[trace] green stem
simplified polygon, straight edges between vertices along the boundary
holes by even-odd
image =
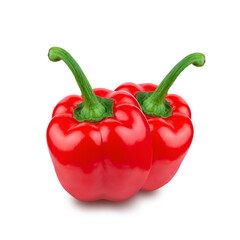
[[[83,120],[92,121],[99,121],[108,116],[113,116],[105,113],[109,111],[105,108],[104,100],[103,100],[96,96],[92,89],[92,88],[82,70],[78,64],[74,59],[68,52],[61,48],[57,47],[52,47],[49,51],[48,56],[50,60],[56,62],[62,60],[65,62],[72,72],[74,76],[81,91],[82,95],[84,101],[83,104],[79,104],[79,109],[76,109],[74,117],[75,118],[80,121],[85,121]]]
[[[176,65],[173,68],[162,81],[155,91],[144,96],[140,93],[138,93],[138,98],[139,98],[141,102],[140,104],[144,112],[149,115],[159,116],[163,117],[167,117],[171,115],[172,110],[170,106],[170,103],[165,100],[165,98],[169,89],[172,85],[180,73],[187,67],[192,64],[195,66],[200,67],[204,65],[205,61],[205,57],[203,54],[199,53],[194,53],[187,56],[183,59]]]

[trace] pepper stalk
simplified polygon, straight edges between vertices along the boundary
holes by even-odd
[[[77,106],[73,113],[74,113],[73,118],[79,121],[84,121],[97,122],[107,117],[113,117],[113,109],[112,111],[113,103],[113,99],[101,98],[96,96],[89,82],[86,77],[81,68],[72,56],[65,50],[61,48],[57,47],[53,47],[49,49],[48,57],[51,61],[56,62],[62,60],[65,62],[72,72],[81,91],[83,99],[83,103],[77,104]]]
[[[144,113],[150,116],[159,116],[165,118],[169,117],[172,113],[172,109],[170,105],[170,101],[169,103],[165,98],[169,89],[172,85],[180,73],[187,67],[192,64],[195,66],[200,67],[204,65],[205,61],[205,56],[201,53],[194,53],[187,56],[183,59],[176,65],[171,70],[162,81],[154,92],[137,92],[137,99]]]

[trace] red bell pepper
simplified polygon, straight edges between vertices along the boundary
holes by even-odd
[[[47,141],[49,150],[57,176],[64,189],[74,197],[83,201],[91,201],[99,199],[105,199],[115,201],[123,201],[133,196],[143,185],[150,171],[152,157],[151,136],[149,127],[146,118],[140,109],[137,101],[132,95],[124,91],[112,91],[105,89],[92,89],[87,79],[79,66],[68,52],[62,49],[54,47],[49,50],[49,60],[54,61],[63,60],[72,71],[81,90],[83,96],[73,95],[67,96],[57,104],[53,112],[52,118],[47,129]]]
[[[153,84],[143,84],[125,83],[118,87],[115,91],[122,90],[129,92],[137,99],[148,120],[151,132],[153,153],[152,166],[150,173],[145,183],[142,188],[143,190],[150,191],[160,188],[171,180],[177,171],[181,164],[191,144],[193,137],[193,126],[191,120],[191,111],[184,99],[177,95],[173,94],[166,94],[177,77],[185,68],[191,64],[199,67],[204,65],[205,61],[204,55],[200,53],[194,53],[186,57],[175,66],[158,86]]]

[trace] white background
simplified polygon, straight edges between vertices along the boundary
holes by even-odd
[[[239,73],[240,63],[239,8],[237,0],[219,1],[202,0],[198,1],[183,0],[179,1],[123,1],[30,1],[1,1],[0,8],[1,37],[0,42],[0,96],[1,100],[0,135],[1,142],[0,189],[0,239],[110,239],[165,239],[240,239],[240,153]],[[148,82],[159,83],[172,67],[186,55],[195,52],[203,52],[206,56],[206,65],[200,69],[190,65],[179,77],[169,91],[182,96],[191,106],[195,133],[193,143],[179,171],[172,181],[161,189],[151,193],[141,192],[128,201],[121,203],[114,203],[103,201],[91,203],[83,203],[73,199],[61,186],[57,178],[48,152],[45,135],[53,108],[62,97],[72,94],[80,94],[78,87],[70,71],[63,62],[55,63],[49,61],[47,55],[48,49],[53,46],[63,47],[73,55],[82,67],[93,87],[102,87],[113,89],[122,83],[128,81],[139,83]]]

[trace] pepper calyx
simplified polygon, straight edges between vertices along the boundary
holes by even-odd
[[[137,92],[137,100],[143,112],[147,115],[153,117],[161,117],[166,118],[172,115],[172,109],[170,105],[172,103],[168,102],[165,98],[161,103],[158,104],[146,101],[145,100],[149,98],[153,93],[154,92]]]
[[[79,121],[98,122],[108,117],[113,117],[113,99],[102,98],[97,96],[98,101],[104,108],[105,109],[93,107],[91,111],[89,111],[89,106],[86,112],[85,109],[85,105],[84,100],[82,103],[78,104],[76,110],[75,108],[73,114],[73,118],[74,118]]]

